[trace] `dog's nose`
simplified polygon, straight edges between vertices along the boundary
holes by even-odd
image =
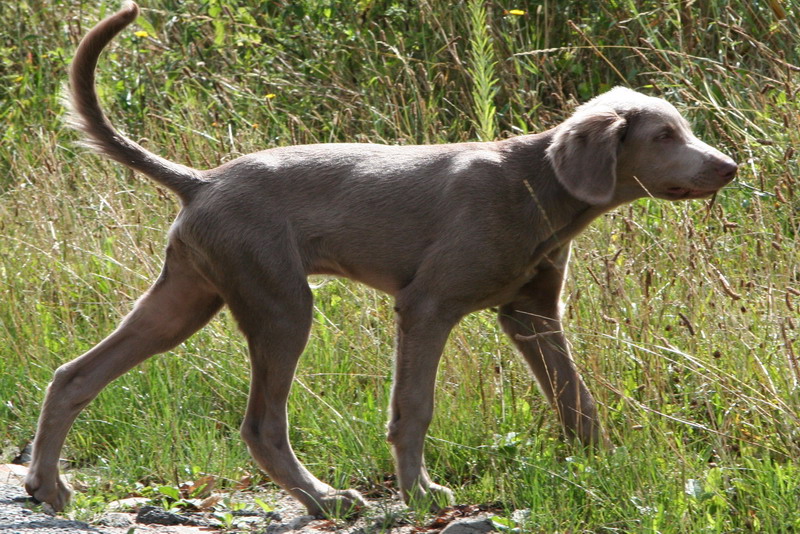
[[[728,158],[718,164],[717,169],[718,176],[726,183],[731,181],[734,177],[738,169],[738,166],[732,159]]]

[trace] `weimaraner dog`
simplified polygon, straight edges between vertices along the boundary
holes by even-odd
[[[151,356],[174,348],[203,326],[226,303],[248,341],[252,368],[250,398],[240,432],[252,455],[271,478],[315,514],[339,513],[366,505],[358,491],[337,490],[317,479],[296,458],[289,442],[286,404],[297,361],[304,349],[312,322],[312,293],[306,280],[309,274],[343,275],[393,295],[397,320],[396,356],[388,435],[392,445],[402,497],[413,506],[440,506],[452,500],[452,491],[432,481],[423,464],[423,443],[433,413],[434,384],[441,353],[452,328],[466,313],[497,306],[500,323],[525,358],[541,388],[557,412],[566,434],[588,444],[605,442],[593,399],[572,361],[561,324],[560,298],[570,253],[570,241],[596,217],[620,205],[645,196],[671,200],[707,198],[733,179],[738,167],[732,159],[697,139],[684,118],[666,101],[618,87],[580,106],[565,122],[546,132],[491,142],[414,146],[335,144],[281,147],[246,155],[212,170],[197,170],[160,158],[119,133],[103,115],[95,89],[94,72],[99,55],[117,33],[135,20],[139,8],[131,2],[92,29],[79,45],[70,72],[74,124],[98,152],[146,175],[178,194],[183,206],[170,231],[163,273],[114,332],[84,355],[58,368],[48,389],[40,416],[26,488],[34,498],[62,510],[71,498],[71,488],[59,477],[57,463],[65,437],[77,415],[107,384]]]

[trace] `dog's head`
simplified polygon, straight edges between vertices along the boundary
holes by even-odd
[[[734,178],[738,166],[733,160],[695,137],[688,123],[671,104],[662,99],[647,96],[629,89],[618,87],[580,106],[572,116],[557,127],[547,153],[559,181],[572,196],[593,205],[617,204],[645,196],[674,200],[702,198],[712,195]]]

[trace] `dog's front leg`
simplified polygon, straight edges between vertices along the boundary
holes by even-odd
[[[400,489],[404,501],[413,508],[436,510],[453,503],[453,493],[447,488],[432,482],[424,466],[423,453],[425,436],[433,415],[435,380],[440,357],[450,331],[458,319],[439,312],[436,306],[429,303],[404,306],[398,303],[397,310],[397,336],[395,372],[391,404],[391,414],[388,429],[388,440],[392,443]]]
[[[540,270],[533,279],[520,290],[514,301],[500,308],[499,319],[504,331],[512,340],[525,358],[543,392],[557,411],[567,437],[576,437],[585,445],[607,445],[598,417],[594,398],[584,383],[571,357],[561,322],[560,296],[569,258],[569,247],[553,255],[556,259]]]

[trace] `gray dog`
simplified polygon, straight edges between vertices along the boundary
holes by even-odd
[[[175,192],[184,205],[170,231],[163,274],[110,336],[79,358],[58,368],[45,398],[25,487],[32,496],[60,510],[68,503],[72,489],[59,477],[57,463],[66,435],[77,415],[108,383],[151,356],[174,348],[203,326],[226,303],[247,338],[252,364],[250,398],[241,431],[252,455],[273,480],[318,515],[355,509],[366,504],[355,490],[337,490],[314,477],[296,458],[289,443],[286,404],[297,361],[306,344],[312,320],[312,293],[306,280],[309,274],[343,275],[393,295],[397,320],[396,361],[388,431],[403,499],[417,506],[443,505],[452,500],[451,490],[432,482],[423,464],[423,442],[432,416],[435,378],[443,347],[453,326],[469,312],[498,306],[500,323],[525,358],[541,388],[557,412],[566,434],[588,444],[605,442],[593,398],[573,364],[561,326],[560,296],[570,255],[570,241],[600,214],[645,195],[674,201],[708,197],[733,179],[738,166],[728,157],[697,139],[684,118],[668,102],[619,87],[580,106],[567,121],[546,132],[494,142],[415,146],[340,144],[282,147],[247,155],[211,170],[200,171],[165,160],[121,135],[102,113],[95,90],[94,72],[99,55],[115,35],[137,18],[139,8],[131,2],[89,32],[78,47],[70,75],[74,124],[98,152],[146,175]]]

